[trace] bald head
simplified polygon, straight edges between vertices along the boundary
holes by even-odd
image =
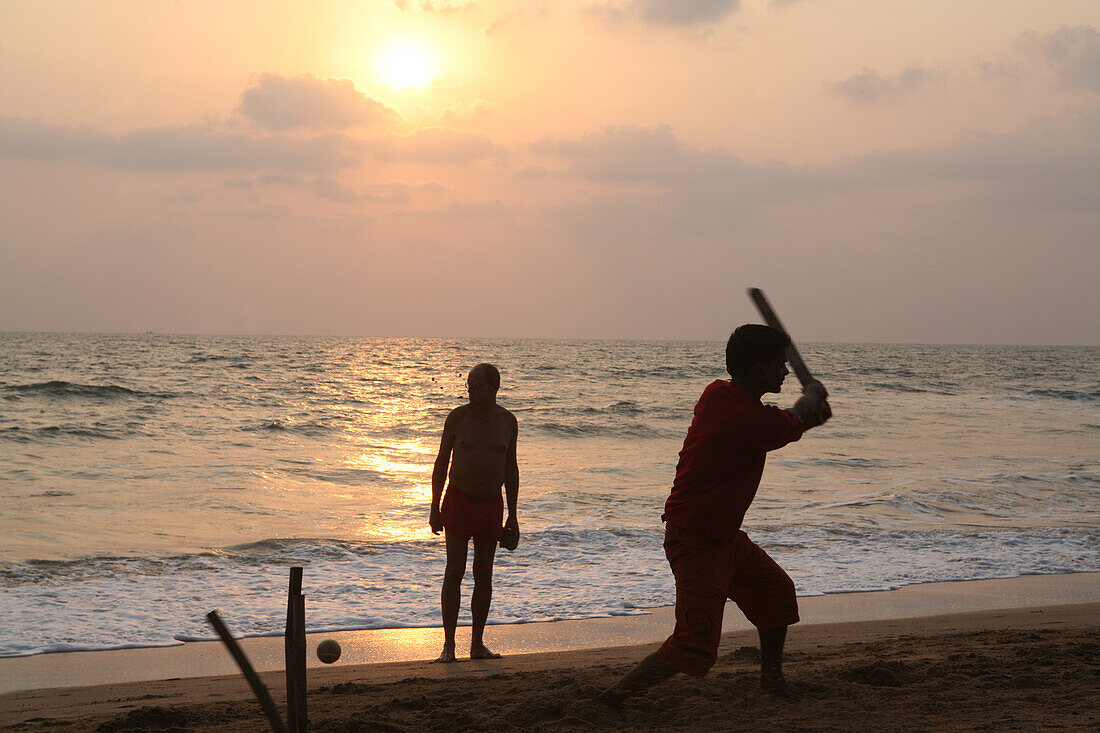
[[[480,363],[469,372],[466,382],[471,404],[476,405],[486,406],[495,404],[496,395],[500,384],[500,373],[494,365],[487,363]]]
[[[500,374],[498,369],[491,363],[480,363],[473,368],[469,373],[467,380],[468,384],[476,382],[484,383],[491,388],[495,390],[499,388],[500,382]]]

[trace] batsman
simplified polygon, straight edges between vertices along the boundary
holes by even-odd
[[[679,458],[673,485],[664,507],[664,550],[675,579],[675,629],[662,646],[593,702],[619,713],[622,701],[679,672],[704,677],[717,659],[725,602],[730,598],[759,631],[761,656],[761,684],[764,690],[779,697],[796,698],[800,693],[782,674],[782,654],[787,628],[799,620],[794,584],[782,568],[740,528],[757,492],[768,453],[800,439],[806,431],[826,422],[832,415],[824,386],[810,375],[784,330],[759,291],[749,291],[771,325],[746,324],[736,329],[726,344],[725,361],[730,380],[717,380],[707,386],[698,401]],[[760,398],[767,393],[780,393],[790,360],[802,383],[803,394],[788,410],[764,405]]]

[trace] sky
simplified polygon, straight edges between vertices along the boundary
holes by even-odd
[[[744,289],[763,288],[796,341],[1100,345],[1100,4],[1094,0],[361,0],[298,2],[280,0],[0,0],[0,330],[374,336],[722,340],[739,323],[758,320]]]

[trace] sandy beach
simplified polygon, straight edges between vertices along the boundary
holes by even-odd
[[[1090,730],[1100,724],[1100,601],[828,623],[803,623],[790,631],[786,674],[813,689],[799,702],[776,701],[757,686],[755,633],[745,629],[726,632],[716,668],[702,681],[678,676],[625,705],[625,720],[611,720],[581,702],[606,687],[657,645],[653,643],[509,655],[501,660],[435,665],[424,660],[309,668],[309,716],[316,731],[530,730]],[[14,691],[0,696],[0,730],[58,731],[262,731],[267,725],[243,678],[231,675]],[[283,675],[270,671],[262,675],[280,707],[285,703]],[[1028,578],[997,583],[1026,587]],[[838,607],[859,595],[829,600]]]

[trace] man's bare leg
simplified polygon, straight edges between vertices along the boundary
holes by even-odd
[[[472,622],[472,632],[470,652],[470,659],[495,659],[502,656],[491,651],[484,645],[483,636],[492,597],[492,573],[497,541],[483,541],[475,538],[473,567],[474,585],[471,602]]]
[[[460,605],[461,585],[466,567],[468,544],[467,540],[445,530],[447,561],[441,593],[442,622],[445,634],[445,643],[441,655],[434,661],[442,663],[451,663],[456,661],[455,650],[455,635]]]

